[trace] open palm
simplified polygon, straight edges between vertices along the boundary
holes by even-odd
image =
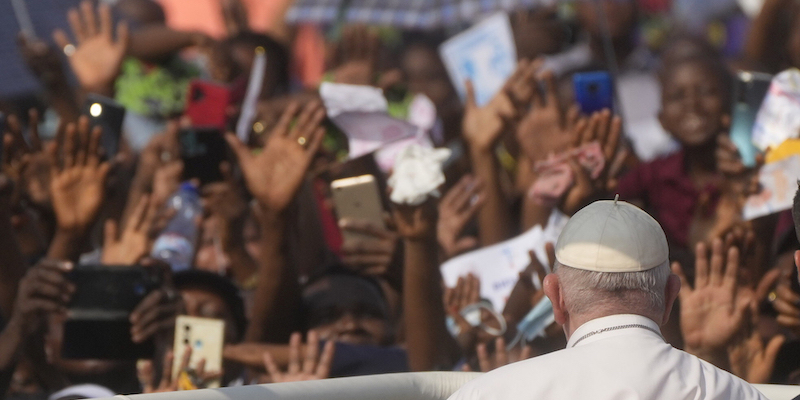
[[[87,90],[103,92],[112,87],[113,82],[119,74],[122,62],[129,46],[129,34],[127,24],[121,23],[117,28],[117,39],[114,40],[111,10],[108,5],[101,5],[96,13],[90,1],[83,1],[80,6],[80,10],[70,9],[68,16],[72,32],[76,41],[72,51],[67,52],[68,46],[72,46],[65,32],[61,30],[56,30],[53,35],[57,44],[63,48],[69,57],[69,62],[82,87]]]
[[[717,239],[712,243],[712,255],[708,258],[706,245],[702,243],[698,244],[696,250],[696,273],[694,289],[690,286],[679,264],[673,264],[673,271],[680,277],[682,284],[680,294],[681,318],[680,324],[687,349],[706,351],[718,350],[728,345],[746,321],[745,314],[750,298],[739,294],[737,278],[739,263],[739,251],[734,247],[729,248],[726,254],[721,240]]]
[[[308,104],[300,111],[300,106],[293,102],[284,112],[260,153],[255,154],[233,134],[226,135],[226,139],[238,158],[248,189],[261,205],[272,211],[284,211],[294,197],[301,184],[313,157],[320,145],[324,135],[324,130],[320,124],[325,115],[325,110],[317,100]],[[299,111],[296,122],[290,130],[290,124]]]
[[[66,230],[83,230],[88,228],[97,216],[105,196],[105,185],[110,167],[108,162],[101,162],[99,145],[101,130],[98,128],[90,132],[88,119],[84,116],[79,120],[77,129],[74,124],[67,125],[64,141],[61,147],[52,142],[49,149],[51,161],[51,181],[50,185],[54,211],[59,228]]]

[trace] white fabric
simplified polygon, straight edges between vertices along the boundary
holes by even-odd
[[[418,205],[423,203],[430,195],[439,197],[438,187],[445,182],[445,177],[442,171],[442,164],[449,158],[451,151],[445,148],[436,149],[426,148],[416,144],[412,144],[406,147],[398,153],[395,163],[393,173],[389,179],[388,184],[392,188],[391,201],[397,204]]]
[[[665,234],[659,223],[648,214],[637,207],[622,201],[596,201],[578,211],[567,223],[560,235],[555,248],[557,261],[563,265],[578,269],[601,272],[632,272],[645,271],[666,263],[669,256],[668,246]]]
[[[114,392],[107,388],[99,385],[91,384],[82,384],[78,385],[73,385],[52,394],[48,398],[48,400],[56,400],[71,397],[77,397],[89,399],[102,398],[106,398],[114,396]]]
[[[767,399],[751,385],[727,372],[671,346],[663,340],[654,321],[638,315],[615,315],[589,321],[577,329],[570,339],[567,349],[509,365],[493,371],[466,384],[448,399],[453,400],[512,400],[523,399],[574,400],[578,399],[611,400],[666,399],[672,400],[731,399]],[[648,328],[633,327],[594,334],[575,344],[581,337],[599,330],[627,325],[640,325]]]

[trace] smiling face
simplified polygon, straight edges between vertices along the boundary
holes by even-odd
[[[388,308],[384,299],[377,288],[370,283],[361,278],[337,275],[323,278],[307,287],[304,293],[304,300],[308,314],[307,324],[309,328],[317,331],[322,340],[334,340],[340,342],[359,345],[384,345],[388,343],[390,336]]]
[[[662,76],[662,109],[659,115],[659,119],[664,129],[668,132],[685,147],[697,147],[707,145],[713,142],[718,134],[724,130],[729,113],[729,91],[725,86],[725,80],[720,76],[724,71],[716,71],[712,64],[698,59],[679,62],[667,67]]]

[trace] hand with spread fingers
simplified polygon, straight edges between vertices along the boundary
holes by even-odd
[[[88,92],[101,94],[109,96],[113,94],[113,87],[114,81],[120,73],[122,63],[128,49],[130,40],[128,26],[126,22],[121,22],[116,28],[116,41],[114,37],[114,25],[111,8],[108,4],[101,4],[96,11],[91,1],[85,0],[80,3],[80,9],[71,9],[68,14],[68,19],[76,43],[72,43],[65,32],[59,29],[52,34],[54,39],[68,57],[69,63],[78,79],[82,88]]]
[[[484,106],[477,105],[472,81],[465,81],[467,95],[462,126],[462,134],[465,140],[473,151],[488,152],[493,151],[505,128],[514,125],[519,113],[517,109],[527,104],[537,91],[533,75],[541,64],[540,60],[532,62],[525,60],[521,60],[512,76],[507,80],[503,88]]]
[[[576,126],[581,119],[578,106],[574,104],[565,110],[560,101],[558,91],[558,86],[555,75],[549,70],[539,76],[539,82],[543,83],[545,88],[544,96],[537,90],[532,91],[532,107],[522,118],[516,130],[516,137],[525,156],[532,162],[536,162],[546,159],[550,154],[559,153],[569,149],[575,140]]]
[[[720,352],[725,350],[746,322],[746,315],[752,296],[740,294],[738,282],[739,258],[739,251],[736,247],[725,248],[721,239],[716,239],[712,242],[710,255],[706,244],[701,243],[696,246],[695,281],[691,287],[679,263],[673,263],[672,270],[681,280],[681,289],[679,293],[681,312],[680,324],[686,350],[723,368],[727,362],[727,353],[723,359],[719,359]]]
[[[745,319],[745,325],[728,348],[728,355],[732,373],[749,382],[755,384],[769,383],[779,350],[786,340],[785,336],[779,334],[774,336],[765,342],[758,330],[759,316],[759,305],[769,296],[770,290],[781,276],[781,271],[776,269],[764,275],[755,292],[750,303],[748,318]]]
[[[456,324],[458,328],[458,333],[456,339],[459,345],[463,351],[469,352],[475,349],[476,343],[483,343],[491,340],[494,336],[489,335],[478,326],[472,326],[461,313],[464,308],[480,301],[480,280],[474,274],[470,274],[458,278],[456,285],[452,288],[445,288],[443,300],[447,314]]]
[[[603,168],[597,176],[593,177],[587,169],[581,166],[574,157],[570,157],[568,161],[575,178],[575,184],[568,190],[561,203],[560,209],[567,215],[571,215],[590,202],[596,197],[613,190],[616,186],[616,176],[619,170],[618,144],[621,136],[622,124],[620,117],[611,115],[610,111],[604,110],[594,114],[587,120],[577,122],[574,138],[575,141],[573,147],[577,148],[595,142],[599,142],[605,162]]]
[[[226,139],[236,155],[243,173],[247,187],[262,207],[272,212],[283,212],[295,196],[301,185],[311,162],[321,144],[325,132],[321,124],[326,114],[325,109],[318,100],[307,104],[301,109],[297,103],[293,103],[285,110],[278,123],[271,133],[260,153],[255,154],[231,132],[226,135]]]
[[[444,195],[439,204],[439,219],[437,225],[437,238],[446,258],[450,258],[467,251],[477,248],[479,244],[478,239],[472,236],[461,237],[465,227],[477,214],[485,200],[483,193],[483,185],[481,180],[470,175],[466,175]]]
[[[12,201],[15,205],[20,199],[24,198],[40,209],[50,209],[49,172],[49,159],[43,150],[41,140],[38,133],[39,115],[37,109],[30,109],[28,123],[28,139],[26,139],[21,121],[14,115],[9,115],[6,121],[6,130],[3,134],[4,147],[2,168],[5,175],[15,183],[15,190],[12,196]]]
[[[174,352],[170,350],[165,354],[162,366],[161,379],[156,382],[155,377],[156,371],[151,360],[142,360],[137,363],[137,375],[142,388],[142,394],[163,393],[189,389],[182,387],[181,376],[173,377]],[[205,359],[201,359],[197,364],[197,367],[193,369],[189,367],[191,356],[193,351],[191,346],[187,345],[182,357],[179,370],[179,374],[192,374],[194,379],[192,385],[200,381],[200,386],[192,389],[203,389],[212,381],[219,379],[222,375],[222,371],[206,371],[205,363]]]
[[[102,132],[100,127],[90,128],[88,117],[82,115],[77,124],[68,123],[60,140],[56,138],[56,143],[50,143],[48,150],[51,168],[50,188],[58,229],[67,232],[85,233],[97,217],[105,197],[105,185],[111,165],[106,161],[102,161],[100,142]]]
[[[66,274],[73,269],[74,265],[70,262],[45,259],[29,269],[19,284],[13,310],[7,326],[17,328],[22,336],[29,335],[44,327],[48,313],[62,314],[67,312],[66,307],[76,288],[67,278]]]
[[[268,351],[263,354],[264,365],[272,383],[295,382],[325,379],[329,377],[335,351],[335,343],[327,340],[320,353],[320,343],[319,336],[316,331],[310,330],[307,335],[307,343],[302,345],[302,336],[298,331],[292,334],[289,345],[289,364],[287,369],[284,373],[277,365]]]
[[[106,265],[132,265],[150,252],[152,245],[152,238],[150,234],[151,227],[155,221],[158,210],[157,205],[150,203],[150,196],[143,196],[125,224],[122,232],[118,235],[118,222],[112,219],[106,221],[104,229],[104,239],[101,262]]]

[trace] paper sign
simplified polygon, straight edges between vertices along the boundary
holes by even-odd
[[[743,209],[743,217],[746,221],[790,209],[793,204],[793,199],[798,187],[797,181],[800,176],[800,155],[795,155],[779,161],[763,166],[759,172],[759,181],[761,188],[761,192],[748,198]]]
[[[777,147],[787,139],[797,138],[800,133],[800,70],[792,68],[776,75],[773,79],[768,92],[757,115],[752,134],[753,143],[763,151]]]
[[[516,67],[517,59],[516,49],[511,28],[508,17],[505,13],[498,13],[467,30],[451,38],[441,45],[439,51],[453,83],[462,100],[466,99],[465,80],[470,79],[474,86],[477,104],[481,106],[487,104],[511,75]]]
[[[417,127],[407,122],[391,117],[387,112],[388,104],[380,89],[368,86],[326,83],[321,84],[320,94],[325,105],[327,114],[331,119],[345,134],[348,138],[349,148],[349,157],[353,159],[372,152],[390,143],[413,136],[417,133]]]
[[[444,263],[440,269],[446,287],[454,287],[459,277],[465,276],[471,273],[480,279],[480,293],[481,297],[490,301],[497,312],[502,312],[508,298],[518,279],[518,274],[526,268],[530,262],[528,251],[533,250],[547,272],[550,272],[545,248],[545,244],[549,242],[555,243],[568,218],[559,212],[554,211],[545,230],[538,225],[512,239],[456,257]],[[541,284],[534,276],[534,285],[539,288]]]

